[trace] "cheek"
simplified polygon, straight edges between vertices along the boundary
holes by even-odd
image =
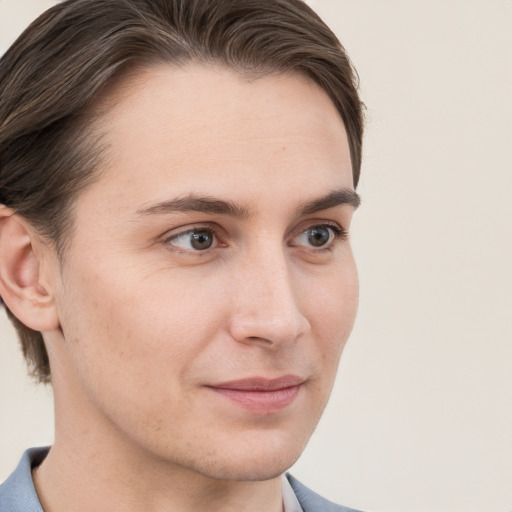
[[[63,328],[67,337],[71,336],[78,351],[78,365],[85,361],[90,366],[94,364],[98,374],[105,373],[105,365],[112,367],[106,374],[113,380],[121,377],[111,373],[122,372],[127,373],[122,380],[127,386],[141,378],[142,383],[149,384],[152,375],[161,372],[157,380],[169,382],[171,374],[175,380],[179,378],[209,342],[209,338],[218,330],[223,318],[219,308],[223,298],[218,296],[222,287],[217,286],[214,280],[191,281],[189,274],[185,276],[171,270],[157,273],[145,269],[113,264],[106,266],[106,259],[103,266],[85,266],[78,267],[66,287]],[[112,268],[123,269],[112,272]],[[81,306],[71,308],[74,303]],[[89,367],[86,371],[94,371]]]
[[[170,288],[169,280],[142,278],[142,273],[135,276],[109,274],[108,278],[96,278],[91,271],[88,279],[70,281],[67,288],[63,318],[63,329],[66,335],[64,347],[69,365],[68,382],[72,382],[96,409],[115,423],[125,425],[126,432],[138,429],[153,429],[162,424],[173,425],[173,410],[180,410],[194,384],[190,377],[219,327],[219,313],[207,299],[209,290],[199,293],[196,287],[183,287],[176,275]]]
[[[336,369],[343,349],[353,327],[358,307],[358,292],[359,288],[357,272],[353,259],[347,262],[341,268],[322,281],[322,286],[317,288],[316,293],[307,295],[309,304],[309,318],[314,337],[320,346],[320,351],[323,363],[326,367],[331,366]]]

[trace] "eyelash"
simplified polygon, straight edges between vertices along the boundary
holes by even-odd
[[[223,235],[221,229],[215,225],[206,225],[202,224],[191,227],[185,230],[171,235],[162,240],[164,244],[172,247],[172,249],[180,254],[199,256],[203,256],[220,247],[228,245],[222,242]],[[348,236],[348,232],[337,224],[325,222],[311,224],[301,229],[298,233],[293,236],[294,239],[310,230],[316,228],[327,228],[332,232],[333,236],[327,246],[321,246],[317,248],[312,246],[307,248],[312,252],[317,253],[332,251],[337,241],[347,240]],[[210,232],[214,238],[214,246],[201,250],[190,250],[184,249],[172,244],[172,241],[191,233],[201,231]],[[294,247],[300,247],[299,244]]]

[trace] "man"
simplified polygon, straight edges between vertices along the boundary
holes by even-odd
[[[0,61],[0,294],[16,327],[33,374],[41,381],[52,382],[55,400],[55,441],[50,450],[29,450],[0,491],[1,512],[92,510],[131,511],[347,511],[308,490],[285,472],[301,454],[324,409],[357,308],[358,283],[348,235],[352,215],[359,202],[355,189],[359,177],[363,120],[353,69],[340,43],[318,17],[299,0],[68,0],[47,11],[21,35]]]

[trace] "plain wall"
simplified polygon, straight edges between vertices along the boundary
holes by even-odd
[[[363,204],[356,216],[352,236],[361,279],[360,310],[355,330],[346,348],[331,402],[310,444],[292,472],[318,492],[346,505],[374,512],[510,512],[512,508],[512,86],[512,2],[508,0],[432,0],[428,2],[400,0],[310,0],[345,45],[360,74],[362,94],[368,109],[361,192]],[[0,325],[0,482],[11,472],[23,450],[29,446],[52,443],[51,392],[29,382],[12,329],[2,315]],[[53,2],[40,0],[0,0],[0,54],[34,16]]]

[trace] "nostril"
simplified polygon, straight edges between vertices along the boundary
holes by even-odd
[[[276,346],[293,343],[303,334],[309,329],[309,322],[301,313],[297,308],[294,313],[289,315],[283,315],[278,319],[263,315],[235,314],[231,319],[231,325],[230,327],[231,335],[235,341],[248,344],[258,344],[268,346]]]

